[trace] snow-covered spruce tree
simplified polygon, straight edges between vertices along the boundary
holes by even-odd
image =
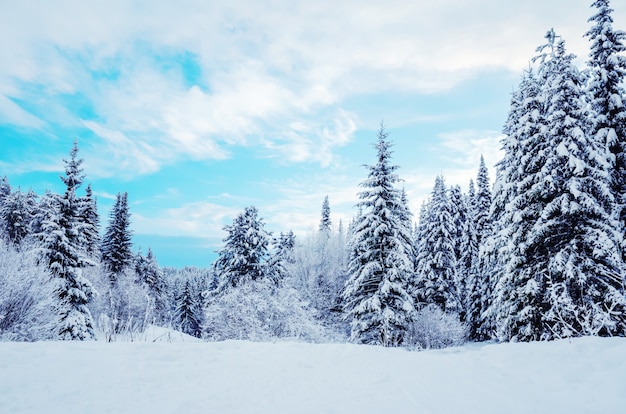
[[[455,254],[455,241],[456,231],[451,213],[451,206],[443,176],[437,176],[432,193],[424,223],[420,223],[421,229],[421,237],[417,260],[416,277],[417,289],[415,296],[419,308],[433,303],[438,306],[445,312],[457,313],[461,311],[461,304],[455,284],[457,280],[456,273],[457,266]]]
[[[391,144],[387,139],[388,135],[381,124],[375,147],[377,151],[377,163],[368,167],[369,171],[368,178],[360,184],[364,190],[358,194],[361,200],[358,204],[363,213],[355,224],[351,242],[353,255],[349,264],[349,277],[343,290],[344,309],[347,317],[351,322],[351,339],[356,342],[389,346],[397,346],[402,344],[415,312],[412,299],[407,291],[408,280],[414,272],[410,245],[411,235],[402,221],[401,215],[404,208],[401,204],[401,193],[394,185],[401,179],[394,173],[398,167],[390,164]]]
[[[538,221],[543,208],[536,191],[543,178],[542,172],[551,146],[544,133],[547,127],[541,81],[531,70],[525,73],[518,89],[513,95],[509,115],[503,130],[505,137],[501,142],[505,156],[497,165],[498,174],[494,188],[494,199],[492,207],[493,233],[485,242],[484,269],[496,278],[492,304],[486,311],[495,331],[495,335],[502,340],[537,340],[541,338],[542,326],[542,315],[547,309],[544,296],[545,284],[540,272],[532,266],[533,257],[527,255],[527,240],[534,224]],[[487,336],[487,329],[482,329],[483,336]]]
[[[322,206],[320,223],[319,226],[319,231],[329,235],[332,227],[332,223],[330,215],[330,208],[328,196],[325,196]]]
[[[215,269],[219,282],[218,290],[222,291],[231,287],[237,287],[249,281],[253,281],[273,276],[268,266],[269,254],[268,250],[270,235],[265,229],[263,220],[259,218],[257,209],[252,206],[247,208],[233,220],[233,224],[225,226],[224,230],[228,232],[228,236],[224,240],[225,245],[218,253],[218,257],[215,263]]]
[[[599,144],[605,146],[611,152],[611,188],[616,202],[617,208],[615,212],[623,228],[626,228],[626,93],[623,86],[623,82],[626,76],[626,58],[623,54],[626,50],[626,32],[613,29],[613,18],[609,0],[595,0],[591,6],[597,8],[597,13],[588,20],[594,24],[586,34],[591,42],[591,46],[588,64],[590,75],[588,90],[591,102],[592,116],[591,134],[595,137]],[[626,242],[622,239],[622,257],[626,258]]]
[[[179,330],[185,333],[200,338],[202,331],[202,321],[201,317],[202,313],[202,308],[197,299],[198,297],[190,281],[186,280],[183,288],[180,294],[176,299],[176,306],[174,318],[175,324]]]
[[[80,199],[80,217],[84,224],[85,228],[85,246],[87,254],[93,259],[96,260],[100,257],[100,250],[101,242],[99,232],[99,216],[97,210],[97,202],[93,194],[90,183],[88,184],[85,191],[85,196]]]
[[[138,282],[146,287],[148,292],[151,308],[151,314],[150,322],[154,323],[163,324],[167,318],[167,312],[168,308],[167,299],[167,285],[162,271],[159,266],[158,262],[150,247],[145,257],[139,252],[135,258],[135,271]]]
[[[476,184],[477,186],[475,209],[474,213],[475,215],[474,219],[476,228],[478,244],[481,244],[484,237],[488,235],[490,231],[490,218],[489,211],[491,206],[492,198],[491,188],[487,168],[485,164],[484,158],[481,154]]]
[[[55,211],[42,224],[43,229],[42,240],[43,254],[56,284],[55,293],[57,300],[58,322],[55,330],[59,338],[63,340],[79,340],[94,339],[93,320],[87,305],[91,301],[93,293],[91,283],[82,275],[82,269],[93,263],[87,258],[84,248],[85,244],[84,225],[79,218],[79,202],[75,192],[83,180],[82,170],[80,166],[83,160],[77,158],[78,145],[75,141],[68,160],[65,160],[65,176],[60,176],[66,187],[65,193],[55,198]]]
[[[130,228],[130,215],[128,205],[128,193],[117,193],[116,201],[110,213],[110,217],[109,224],[105,232],[102,242],[101,250],[102,262],[109,275],[111,285],[115,287],[118,277],[133,263],[132,244],[132,234]]]
[[[468,289],[471,281],[475,274],[476,262],[476,258],[478,250],[475,227],[468,210],[466,199],[461,190],[460,186],[456,185],[451,187],[449,191],[451,215],[453,223],[453,229],[454,249],[456,266],[455,273],[456,279],[454,283],[460,303],[460,312],[461,320],[465,320],[467,311],[469,306],[468,299]]]
[[[30,225],[34,211],[34,207],[33,202],[29,203],[25,194],[18,188],[4,197],[4,201],[0,206],[0,223],[2,226],[2,232],[8,241],[18,247],[22,241],[30,232]]]
[[[4,198],[10,194],[12,190],[8,178],[4,175],[0,180],[0,204],[3,202]]]
[[[281,232],[277,238],[273,238],[272,242],[273,250],[268,259],[268,267],[273,275],[274,275],[276,280],[281,280],[285,278],[288,272],[287,268],[294,262],[294,250],[296,242],[295,234],[291,231],[285,233]]]
[[[539,310],[527,306],[521,307],[522,321],[501,326],[499,331],[503,339],[527,340],[532,339],[550,339],[583,335],[624,335],[626,328],[626,300],[623,287],[624,264],[619,253],[620,227],[614,217],[608,158],[607,153],[590,134],[591,127],[586,105],[581,76],[572,62],[574,56],[566,53],[564,42],[551,31],[547,34],[548,44],[539,50],[545,51],[539,73],[543,81],[541,100],[544,104],[546,127],[540,149],[529,153],[544,159],[532,160],[538,168],[535,174],[529,171],[518,191],[519,211],[516,215],[516,221],[528,221],[513,236],[514,249],[510,263],[511,280],[516,281],[527,281],[526,290],[519,290],[503,300],[502,306],[516,306],[515,301],[520,293],[528,294]]]
[[[546,335],[554,338],[585,335],[626,335],[626,299],[623,282],[624,264],[619,253],[620,227],[613,215],[614,199],[610,190],[609,162],[606,152],[589,134],[590,127],[581,76],[573,63],[574,56],[566,53],[563,39],[551,46],[551,64],[547,65],[546,84],[544,89],[548,129],[546,133],[547,141],[551,143],[553,152],[547,162],[543,193],[546,204],[529,240],[529,245],[541,247],[532,260],[545,259],[546,285],[550,308],[544,319],[547,329]]]

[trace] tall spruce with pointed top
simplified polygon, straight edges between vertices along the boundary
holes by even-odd
[[[593,113],[591,129],[590,133],[600,145],[605,146],[611,154],[611,188],[616,201],[617,208],[615,212],[623,228],[626,228],[626,93],[623,84],[626,74],[626,58],[623,54],[626,50],[626,33],[622,31],[613,29],[612,11],[609,0],[595,0],[591,6],[597,8],[597,13],[588,20],[594,24],[586,34],[591,43],[588,65],[590,74],[590,79],[588,89]],[[626,241],[622,240],[622,257],[626,258]]]
[[[545,76],[538,77],[531,69],[524,74],[517,91],[513,94],[509,115],[503,130],[505,137],[501,142],[505,156],[497,165],[498,174],[494,188],[494,200],[492,206],[493,233],[485,242],[486,270],[496,277],[492,304],[487,311],[493,321],[496,337],[505,340],[540,340],[542,331],[542,316],[548,307],[544,297],[545,282],[532,266],[532,258],[527,255],[526,242],[534,224],[541,216],[541,204],[534,189],[541,185],[542,176],[541,171],[547,161],[549,143],[545,138],[544,132],[548,126],[545,114],[544,97],[542,93],[542,80]],[[534,198],[529,198],[529,194],[535,194]]]
[[[492,200],[491,188],[488,174],[488,170],[485,164],[484,158],[481,154],[478,173],[476,182],[477,188],[475,210],[475,219],[478,243],[480,244],[484,237],[490,232],[490,217],[489,212]]]
[[[460,186],[456,185],[451,187],[449,192],[451,215],[453,223],[453,230],[454,248],[456,267],[455,274],[456,276],[455,285],[461,308],[461,316],[464,321],[469,307],[468,298],[468,291],[476,266],[476,258],[478,251],[475,228],[473,221],[469,213],[466,199],[461,190]]]
[[[351,256],[349,266],[349,278],[346,282],[343,293],[344,308],[347,317],[351,322],[351,340],[360,343],[388,346],[397,346],[402,344],[414,314],[413,300],[407,291],[408,281],[413,272],[411,248],[405,241],[411,240],[411,233],[402,222],[401,193],[394,185],[400,180],[395,172],[398,167],[390,164],[391,156],[391,143],[388,139],[388,135],[381,123],[375,147],[377,151],[377,164],[366,166],[369,170],[368,178],[359,185],[365,190],[359,193],[360,201],[357,205],[362,209],[362,213],[356,220],[351,235]]]
[[[461,312],[461,305],[456,284],[457,278],[456,274],[457,266],[455,252],[455,242],[456,230],[451,212],[450,201],[443,177],[437,176],[425,217],[425,222],[420,224],[422,231],[419,251],[417,257],[417,287],[416,298],[420,306],[435,304],[445,312]]]
[[[88,184],[85,191],[85,196],[79,200],[80,206],[80,218],[84,224],[85,228],[85,245],[87,254],[93,259],[98,259],[100,255],[100,250],[101,242],[99,232],[99,217],[97,209],[97,202],[95,198],[90,184]]]
[[[325,196],[324,200],[322,205],[321,218],[319,226],[319,231],[329,236],[331,231],[332,225],[330,214],[330,209],[329,200],[328,196]]]
[[[57,299],[58,323],[55,331],[61,340],[78,340],[95,339],[93,328],[93,320],[87,305],[91,300],[93,293],[91,284],[82,274],[82,269],[91,264],[84,250],[85,241],[83,224],[79,218],[79,204],[76,191],[82,183],[84,177],[80,166],[84,160],[77,158],[78,145],[75,141],[68,160],[65,160],[65,176],[60,177],[66,187],[65,193],[61,196],[54,197],[54,210],[42,224],[42,238],[43,254],[57,285],[55,291]]]
[[[135,258],[135,272],[139,281],[148,288],[148,294],[153,306],[155,322],[165,322],[167,307],[167,284],[163,272],[159,266],[157,259],[149,247],[145,257],[139,252]]]
[[[102,261],[108,273],[111,285],[116,285],[118,279],[125,269],[126,269],[133,263],[132,244],[132,233],[130,229],[130,216],[128,204],[128,193],[117,193],[116,201],[110,213],[110,218],[109,223],[102,241],[101,253],[102,255]]]
[[[175,323],[180,330],[185,333],[195,337],[200,337],[202,332],[202,309],[197,300],[197,295],[192,285],[189,280],[186,280],[184,286],[176,300],[175,317]]]

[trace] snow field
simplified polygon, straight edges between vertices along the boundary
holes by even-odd
[[[411,352],[406,350],[342,344],[268,343],[229,341],[216,343],[198,342],[68,342],[0,343],[0,413],[276,413],[569,413],[623,413],[626,406],[626,338],[581,338],[576,340],[538,343],[474,344],[438,351]]]

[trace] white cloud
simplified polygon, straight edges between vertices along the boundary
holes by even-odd
[[[2,3],[0,13],[0,79],[18,89],[21,81],[45,85],[44,94],[83,93],[93,103],[106,142],[116,151],[120,144],[112,136],[113,132],[132,140],[124,166],[139,164],[143,172],[155,171],[165,161],[182,158],[217,159],[229,157],[228,145],[259,145],[295,162],[333,163],[333,150],[349,141],[357,125],[357,117],[341,115],[342,101],[347,97],[375,92],[404,92],[435,93],[447,90],[487,69],[503,69],[518,72],[525,67],[546,30],[552,26],[568,40],[569,47],[585,60],[587,43],[581,36],[589,26],[586,21],[592,12],[586,0],[506,2],[495,0],[444,0],[433,2],[330,0],[283,2],[235,0],[227,2],[192,1],[135,3],[121,0],[44,2],[29,0]],[[162,68],[154,55],[187,51],[197,56],[205,89],[186,85],[179,67]],[[18,124],[36,125],[36,118],[4,101],[0,102],[5,117]],[[626,8],[616,3],[615,26],[626,25]],[[93,72],[112,70],[120,72],[117,79],[93,79]],[[72,114],[51,107],[55,123]],[[340,113],[334,117],[321,117],[321,113]]]
[[[0,93],[0,123],[6,123],[20,126],[24,126],[34,128],[41,128],[45,123],[37,117],[26,111],[6,96],[5,96]]]
[[[134,231],[140,234],[147,234],[167,236],[188,236],[212,239],[223,239],[222,229],[225,224],[229,224],[240,210],[210,202],[200,201],[198,202],[188,203],[178,208],[165,209],[154,216],[149,216],[138,214],[132,214],[132,226]]]

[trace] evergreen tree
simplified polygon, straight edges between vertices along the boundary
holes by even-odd
[[[22,241],[30,232],[30,225],[34,212],[32,204],[24,193],[19,188],[6,196],[3,202],[0,206],[0,223],[2,226],[2,234],[4,234],[7,240],[18,247]]]
[[[218,257],[215,263],[215,270],[219,280],[219,291],[231,287],[236,287],[250,281],[258,280],[274,276],[269,272],[268,263],[268,249],[270,234],[265,230],[263,220],[259,218],[257,209],[252,206],[247,208],[233,220],[233,224],[223,227],[228,232],[228,236],[224,239],[225,246],[218,253]]]
[[[275,277],[276,280],[282,280],[287,274],[286,266],[294,262],[293,254],[296,241],[293,231],[290,231],[286,233],[281,232],[278,238],[274,238],[273,242],[274,250],[270,257],[268,267],[270,271]]]
[[[551,31],[547,34],[548,44],[539,50],[548,52],[541,55],[540,76],[542,85],[540,98],[545,116],[545,127],[532,130],[532,123],[522,152],[528,155],[517,160],[516,168],[525,174],[518,186],[516,196],[507,211],[517,210],[513,216],[512,246],[505,277],[500,280],[497,291],[498,309],[498,333],[501,338],[519,340],[548,339],[591,334],[610,335],[624,335],[626,325],[624,313],[626,302],[624,295],[622,275],[625,268],[618,249],[618,224],[613,215],[613,201],[605,152],[590,135],[591,125],[588,117],[581,75],[572,62],[574,56],[566,53],[564,42]]]
[[[328,196],[325,196],[322,206],[321,217],[319,228],[319,231],[326,234],[326,235],[330,235],[332,224],[330,213],[330,209]]]
[[[489,232],[490,230],[490,217],[489,212],[491,205],[492,197],[488,173],[483,156],[481,154],[480,162],[476,184],[477,188],[474,216],[478,241],[479,245]]]
[[[533,257],[526,257],[526,241],[534,223],[540,218],[541,204],[536,196],[532,199],[528,197],[541,185],[542,176],[541,172],[547,160],[549,145],[544,133],[547,127],[542,89],[545,73],[539,78],[530,70],[524,74],[519,88],[512,97],[510,113],[503,131],[505,136],[501,144],[506,156],[498,164],[498,174],[494,189],[493,216],[494,230],[486,242],[483,267],[484,274],[492,274],[496,279],[492,303],[487,311],[496,334],[500,339],[535,340],[541,339],[541,315],[548,309],[544,299],[545,284],[542,278],[529,267]],[[482,329],[482,339],[488,338],[488,329]]]
[[[110,213],[110,217],[109,224],[104,235],[101,248],[102,261],[109,275],[110,280],[112,287],[116,284],[119,277],[125,269],[129,268],[133,261],[132,246],[130,226],[130,215],[128,205],[128,193],[117,193],[116,201]]]
[[[159,266],[158,262],[150,247],[145,257],[140,253],[137,254],[135,266],[136,275],[140,283],[147,287],[150,300],[153,305],[155,322],[164,322],[167,311],[167,285],[162,271]]]
[[[453,238],[456,267],[455,271],[456,279],[454,283],[456,287],[461,309],[461,317],[464,321],[469,306],[468,297],[468,291],[471,281],[475,274],[478,249],[475,227],[468,208],[467,199],[461,192],[460,186],[457,185],[450,188],[450,206],[454,232]]]
[[[175,319],[178,327],[182,332],[200,338],[202,331],[202,321],[201,317],[202,311],[201,307],[197,300],[196,301],[197,296],[189,280],[186,280],[183,288],[180,294],[176,299]]]
[[[76,141],[70,153],[70,159],[65,161],[65,176],[60,176],[66,187],[64,195],[55,197],[55,211],[48,219],[43,222],[43,252],[51,273],[57,284],[55,292],[58,300],[57,308],[59,316],[56,332],[61,340],[77,340],[94,339],[93,322],[87,304],[91,301],[93,293],[91,284],[82,274],[82,269],[91,263],[86,257],[84,249],[84,227],[79,217],[79,204],[76,191],[83,181],[82,170],[80,166],[83,160],[77,158],[78,146]]]
[[[97,210],[97,202],[93,194],[90,183],[88,184],[85,192],[85,196],[80,199],[80,217],[84,225],[86,242],[85,246],[87,254],[93,259],[99,258],[101,242],[99,232],[99,216]]]
[[[597,8],[597,13],[588,20],[594,24],[586,34],[591,42],[591,47],[588,64],[590,71],[590,80],[588,89],[591,101],[591,108],[593,112],[591,132],[600,145],[605,146],[611,154],[611,188],[617,204],[616,214],[620,221],[623,228],[626,228],[626,96],[623,86],[623,82],[626,75],[626,58],[623,54],[626,49],[626,33],[612,28],[613,21],[609,0],[595,0],[591,6]],[[622,239],[622,257],[626,258],[626,247]]]
[[[410,246],[405,242],[412,239],[401,219],[401,215],[404,208],[401,204],[401,193],[393,186],[400,180],[395,171],[398,167],[390,164],[391,144],[387,139],[388,135],[381,124],[375,147],[377,151],[377,164],[368,166],[369,172],[368,177],[360,186],[365,189],[359,195],[362,213],[354,225],[350,241],[352,253],[349,265],[349,278],[346,282],[343,293],[344,309],[351,322],[351,339],[361,343],[388,346],[396,346],[402,344],[414,313],[413,300],[407,291],[408,281],[413,272],[413,266]]]
[[[455,254],[455,236],[456,231],[451,213],[451,207],[443,177],[437,176],[426,214],[421,218],[426,220],[420,224],[421,230],[420,235],[421,239],[417,259],[417,290],[415,295],[421,307],[430,304],[435,304],[445,312],[461,312],[461,305],[456,285],[457,278],[456,273],[457,266]]]

